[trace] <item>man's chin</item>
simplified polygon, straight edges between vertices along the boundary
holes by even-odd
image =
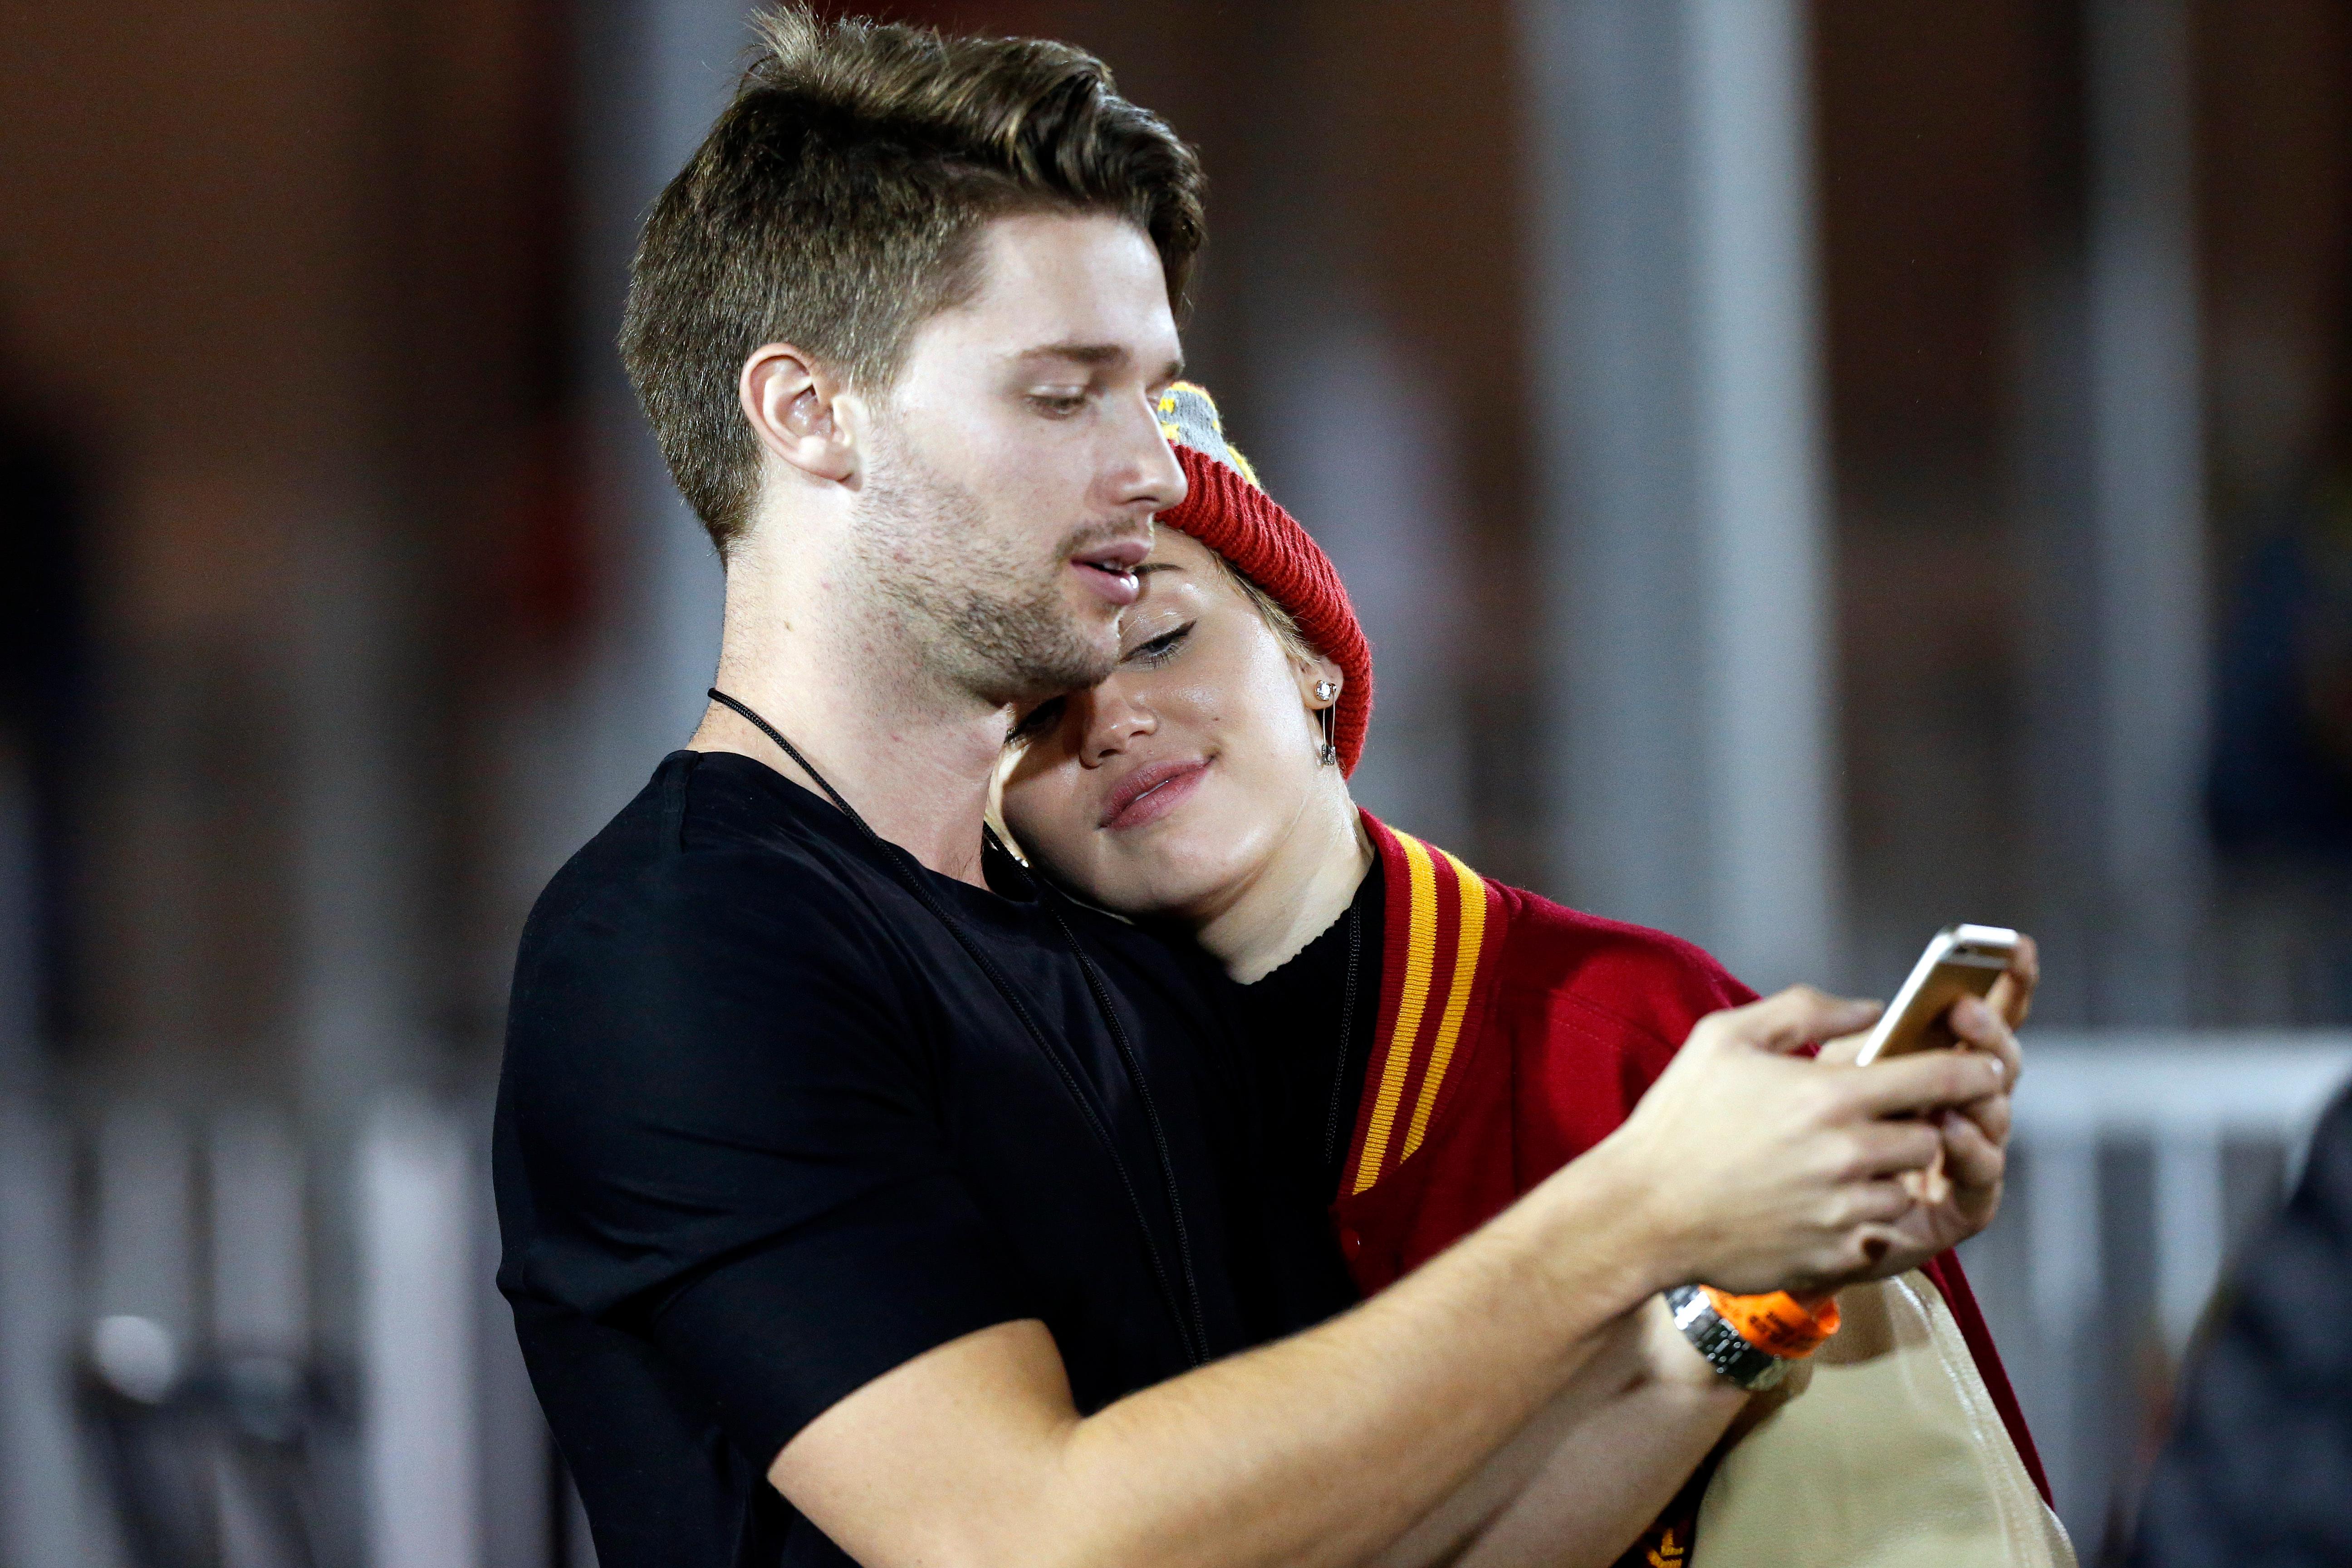
[[[1026,704],[1094,687],[1108,677],[1118,666],[1119,651],[1118,616],[1091,613],[1099,606],[1072,608],[1058,626],[1035,626],[1036,636],[1024,639],[1007,672],[1020,690],[1007,700]]]
[[[1026,705],[1098,685],[1120,666],[1118,641],[1097,647],[1077,634],[1077,627],[1068,627],[1068,637],[1041,637],[1021,647],[996,648],[980,690],[994,705]]]
[[[1065,601],[1044,597],[1008,613],[971,605],[952,631],[961,647],[966,687],[995,705],[1032,703],[1097,685],[1118,667],[1118,641],[1117,615],[1090,614]]]
[[[1028,705],[1093,687],[1108,678],[1118,666],[1117,648],[1097,653],[1067,648],[1024,661],[1018,668],[1006,671],[1006,691],[990,694],[991,702],[1000,706]]]

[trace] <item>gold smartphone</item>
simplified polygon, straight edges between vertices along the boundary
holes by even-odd
[[[1862,1047],[1855,1063],[1864,1066],[1883,1057],[1958,1045],[1947,1019],[1950,1006],[1965,994],[1983,998],[2010,964],[2019,939],[2013,929],[1959,923],[1944,928],[1932,938],[1903,985]]]

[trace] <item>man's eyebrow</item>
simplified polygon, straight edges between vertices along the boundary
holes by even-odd
[[[1092,367],[1122,363],[1132,357],[1126,346],[1115,343],[1096,343],[1070,342],[1039,346],[1023,352],[1016,357],[1022,360],[1055,359]],[[1170,360],[1163,368],[1159,381],[1162,384],[1181,379],[1184,361],[1179,356]]]
[[[1039,346],[1022,352],[1017,357],[1023,360],[1046,358],[1062,360],[1090,366],[1120,363],[1131,356],[1123,345],[1108,343],[1062,342]]]

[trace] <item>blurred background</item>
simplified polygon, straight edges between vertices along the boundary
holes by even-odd
[[[1759,987],[1802,976],[1884,995],[1935,927],[1965,919],[2033,931],[2046,963],[2009,1208],[1969,1254],[2086,1563],[2114,1543],[2218,1271],[2290,1177],[2311,1118],[2352,1059],[2352,7],[2321,0],[1337,0],[881,3],[882,16],[1082,42],[1200,147],[1213,182],[1213,230],[1187,347],[1271,486],[1339,558],[1377,645],[1382,700],[1360,795],[1491,874],[1704,942]],[[747,37],[736,0],[16,0],[0,32],[0,1565],[536,1568],[591,1561],[490,1286],[486,1116],[517,929],[539,887],[690,731],[716,648],[717,564],[662,474],[610,347],[636,219],[722,103]]]

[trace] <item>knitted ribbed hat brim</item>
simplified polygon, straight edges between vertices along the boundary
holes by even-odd
[[[1184,532],[1224,558],[1286,611],[1316,650],[1339,668],[1343,679],[1333,714],[1332,741],[1343,775],[1353,773],[1366,741],[1373,693],[1371,650],[1338,571],[1327,553],[1296,519],[1247,478],[1240,468],[1184,441],[1181,429],[1172,445],[1189,483],[1185,501],[1157,515],[1157,521]]]

